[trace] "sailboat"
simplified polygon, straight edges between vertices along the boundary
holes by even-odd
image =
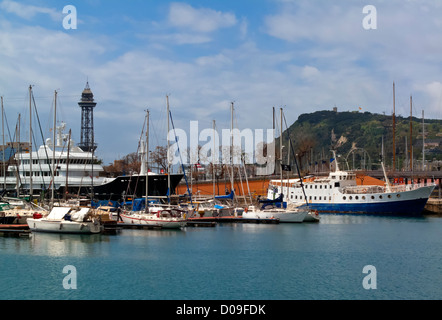
[[[281,131],[280,142],[281,178],[281,192],[278,198],[273,200],[263,200],[259,202],[262,204],[260,207],[252,206],[246,207],[243,213],[242,217],[246,219],[278,219],[280,223],[302,223],[310,213],[311,210],[307,207],[295,206],[289,206],[288,208],[284,202],[284,198],[282,180],[283,165],[282,164],[282,108],[280,109],[281,117]]]
[[[32,232],[60,233],[94,234],[103,232],[103,227],[99,218],[90,207],[68,206],[54,206],[54,180],[56,167],[55,158],[55,144],[53,148],[51,175],[52,178],[51,185],[52,192],[51,203],[52,208],[48,215],[43,215],[40,213],[34,213],[32,218],[27,218],[26,222]],[[54,142],[55,140],[56,114],[57,91],[55,91],[54,120]],[[32,179],[31,181],[31,198],[32,196]],[[30,86],[30,95],[32,89]]]
[[[27,218],[27,223],[31,231],[35,232],[58,233],[92,234],[102,233],[103,229],[99,219],[92,212],[92,208],[82,207],[84,208],[76,207],[53,207],[49,215],[45,217],[41,217],[41,215],[37,214],[32,218]]]
[[[130,224],[145,225],[155,227],[172,229],[183,228],[187,223],[187,210],[170,204],[170,194],[168,197],[169,203],[165,205],[160,205],[150,206],[148,198],[148,183],[149,179],[146,179],[146,194],[144,199],[135,199],[132,204],[132,210],[128,211],[124,211],[119,215],[125,224]],[[148,150],[149,128],[149,112],[147,109],[146,118],[146,142],[141,144],[143,158],[141,172],[148,174]],[[169,109],[168,98],[167,101],[168,117],[169,119]],[[168,183],[170,187],[170,177]]]

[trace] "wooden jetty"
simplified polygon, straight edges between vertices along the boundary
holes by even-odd
[[[16,224],[14,225],[0,225],[0,236],[5,237],[29,237],[31,233],[31,232],[28,225],[22,225]]]
[[[245,223],[268,224],[278,224],[280,219],[263,219],[243,218],[239,216],[222,216],[220,217],[202,217],[188,218],[186,226],[189,227],[215,227],[219,223]],[[132,229],[155,230],[161,230],[162,228],[158,226],[151,226],[143,224],[132,224],[120,222],[118,224],[118,228],[127,229]]]
[[[203,217],[189,218],[188,220],[188,224],[191,223],[211,222],[220,223],[254,223],[273,224],[277,224],[279,223],[279,219],[259,219],[247,218],[243,218],[240,216],[222,216],[220,217]]]

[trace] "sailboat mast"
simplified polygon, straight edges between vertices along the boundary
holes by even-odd
[[[424,114],[424,110],[422,110],[422,144],[423,142],[422,153],[423,160],[422,165],[422,170],[425,171],[425,131]]]
[[[167,136],[167,168],[168,182],[168,202],[170,205],[170,197],[171,193],[170,186],[171,185],[170,180],[170,155],[169,138]],[[169,121],[170,121],[169,99],[168,95],[166,95],[166,96],[167,108],[167,135],[168,136],[169,135],[170,127]]]
[[[412,128],[413,130],[412,121],[412,97],[410,94],[410,150],[409,148],[410,156],[410,171],[412,171],[413,166],[413,162],[412,145]]]
[[[3,95],[1,98],[1,103],[2,121],[2,142],[3,146],[2,159],[2,172],[4,179],[4,185],[3,189],[6,190],[6,177],[5,158],[5,147],[4,128],[4,110],[3,99]]]
[[[393,171],[395,171],[396,164],[395,160],[396,156],[395,141],[395,84],[393,81]]]
[[[69,131],[68,143],[67,150],[66,168],[66,176],[65,189],[65,193],[64,197],[66,201],[67,200],[68,188],[69,180],[68,182],[69,174],[69,166],[70,154],[71,144],[70,146],[71,138],[71,128]]]
[[[282,131],[283,125],[282,108],[280,108],[280,147],[280,167],[281,185],[281,194],[283,194],[283,172],[282,168],[283,152],[283,142]]]
[[[146,136],[145,155],[145,159],[146,167],[145,171],[146,175],[145,180],[146,193],[146,197],[145,204],[146,212],[148,212],[148,196],[149,192],[148,187],[148,173],[149,171],[148,166],[149,160],[148,162],[149,156],[149,110],[147,110],[146,113]]]
[[[215,136],[216,128],[215,124],[215,120],[213,120],[213,141],[212,160],[212,176],[213,192],[213,196],[215,200],[216,189],[215,180],[215,155],[217,154],[215,150],[216,145]]]
[[[20,158],[21,152],[21,146],[20,141],[21,141],[20,137],[21,123],[21,115],[19,112],[18,119],[18,123],[16,128],[17,146],[18,154],[17,152],[18,158],[18,170],[16,170],[16,188],[17,198],[21,197],[20,196],[20,182],[21,184],[20,177],[20,170],[21,156]],[[24,170],[24,165],[22,165],[23,167]]]
[[[54,110],[53,129],[53,143],[52,162],[52,176],[51,195],[51,202],[53,208],[54,203],[55,183],[55,167],[56,169],[55,162],[55,156],[56,136],[56,119],[57,99],[57,92],[55,89],[54,96]]]
[[[30,85],[29,88],[29,114],[30,112],[29,124],[30,128],[29,133],[29,144],[30,164],[30,198],[32,201],[33,191],[33,181],[32,177],[33,173],[32,166],[33,161],[32,156],[32,85]]]
[[[231,175],[231,192],[233,191],[234,187],[234,176],[233,159],[233,155],[234,151],[233,144],[234,140],[233,133],[233,120],[234,104],[235,103],[231,102],[231,153],[230,158],[232,174]]]

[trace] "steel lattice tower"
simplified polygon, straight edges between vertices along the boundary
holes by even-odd
[[[85,152],[90,152],[95,151],[97,146],[94,141],[94,131],[93,110],[97,104],[94,100],[92,91],[90,89],[88,81],[85,88],[82,93],[82,97],[80,102],[78,104],[82,110],[81,123],[81,141],[78,146]]]

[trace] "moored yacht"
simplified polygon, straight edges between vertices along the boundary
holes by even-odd
[[[86,152],[79,148],[69,136],[63,133],[66,126],[63,122],[57,129],[57,134],[55,143],[49,137],[44,144],[31,154],[26,151],[17,152],[14,157],[14,163],[8,167],[8,174],[6,178],[6,188],[9,192],[18,189],[27,191],[32,190],[38,193],[52,188],[52,175],[54,175],[54,190],[63,191],[67,188],[73,192],[78,194],[79,189],[83,191],[95,186],[103,184],[104,180],[100,175],[104,170],[94,154],[91,152]]]

